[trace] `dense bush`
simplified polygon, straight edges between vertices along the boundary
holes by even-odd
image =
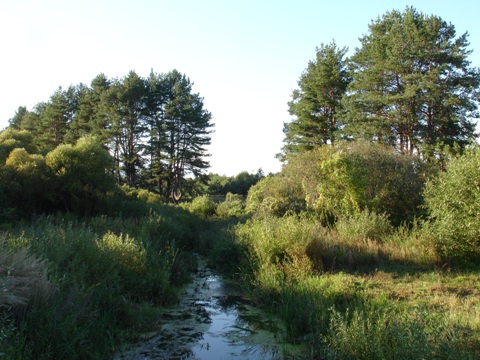
[[[244,207],[245,209],[245,202],[243,196],[237,194],[227,193],[224,201],[219,204],[216,208],[216,213],[220,218],[238,217],[243,216],[245,212]]]
[[[288,212],[299,212],[305,209],[305,202],[300,183],[282,174],[277,174],[279,175],[266,177],[262,179],[255,185],[250,188],[246,201],[246,211],[250,213],[272,214],[277,216],[281,216]]]
[[[108,152],[92,137],[79,139],[75,146],[67,144],[60,145],[46,155],[46,161],[47,165],[55,176],[53,184],[54,185],[56,201],[59,203],[59,209],[66,211],[73,211],[80,214],[88,214],[93,213],[97,210],[98,202],[105,193],[114,189],[114,179],[111,171],[113,163],[112,159]]]
[[[199,196],[195,198],[189,203],[183,203],[181,206],[189,211],[194,214],[201,216],[205,218],[214,215],[216,211],[217,205],[208,195],[202,195],[204,196]]]
[[[0,166],[5,164],[5,162],[9,155],[12,150],[17,149],[23,149],[30,154],[35,154],[38,150],[34,144],[33,134],[25,130],[17,130],[12,128],[8,128],[0,133]]]
[[[289,156],[281,173],[275,176],[264,178],[251,188],[247,200],[247,211],[252,212],[266,212],[280,216],[288,212],[300,212],[307,209],[316,212],[324,224],[333,224],[338,217],[351,215],[364,210],[379,214],[385,214],[393,225],[398,225],[404,222],[410,222],[421,215],[422,191],[428,168],[415,157],[395,153],[394,148],[360,143],[340,143],[334,146],[325,146],[303,153]]]
[[[467,151],[465,155],[453,159],[447,166],[445,172],[440,173],[438,177],[428,183],[425,190],[426,207],[430,214],[433,233],[439,253],[446,259],[461,261],[479,261],[480,255],[480,146]]]
[[[34,146],[28,146],[29,137],[21,132],[12,130],[19,133],[18,139],[6,138],[0,145],[0,149],[6,157],[4,163],[0,163],[0,205],[3,210],[0,213],[0,223],[44,213],[50,214],[59,211],[68,211],[83,215],[93,215],[105,209],[102,205],[106,200],[106,196],[115,189],[111,168],[112,162],[110,155],[94,138],[84,138],[79,140],[76,145],[60,145],[45,156],[28,152],[27,149],[34,150]],[[0,134],[4,137],[13,131],[9,130]]]
[[[53,176],[46,164],[45,160],[42,155],[34,154],[30,154],[23,148],[15,148],[9,154],[4,166],[0,168],[0,201],[3,208],[14,208],[16,215],[21,217],[28,216],[34,213],[48,212],[54,209],[54,191],[52,188],[52,182]]]
[[[305,194],[310,207],[320,214],[330,214],[336,217],[343,215],[350,215],[360,211],[367,210],[380,214],[387,214],[391,222],[397,225],[405,221],[411,221],[420,214],[420,207],[423,201],[421,195],[424,182],[424,174],[426,170],[417,157],[398,154],[390,147],[360,143],[339,144],[334,148],[319,148],[312,153],[300,156],[294,161],[295,168],[300,168],[303,162],[305,167],[304,184]],[[309,157],[306,164],[303,160],[303,156]]]

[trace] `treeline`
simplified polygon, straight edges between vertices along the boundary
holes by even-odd
[[[93,79],[90,86],[82,84],[71,86],[65,90],[58,88],[47,102],[38,103],[31,111],[21,106],[10,121],[10,129],[27,131],[31,135],[30,152],[44,155],[64,144],[74,145],[78,140],[86,136],[94,137],[113,157],[112,174],[117,184],[147,189],[168,199],[179,200],[186,176],[202,177],[208,167],[206,146],[210,144],[213,125],[211,121],[212,115],[204,108],[203,101],[199,94],[192,92],[192,82],[184,75],[175,70],[165,74],[157,74],[152,71],[147,78],[142,78],[133,71],[123,78],[108,79],[103,73]]]
[[[288,111],[294,116],[292,121],[284,125],[285,141],[280,158],[285,159],[286,155],[310,150],[325,144],[331,144],[343,140],[364,140],[392,146],[402,153],[414,154],[426,161],[438,161],[446,158],[453,147],[463,148],[475,138],[475,120],[478,116],[478,99],[480,80],[480,71],[470,67],[467,33],[457,37],[454,26],[436,16],[423,14],[408,6],[404,12],[392,11],[378,18],[369,25],[369,32],[360,38],[360,45],[351,57],[346,58],[347,48],[338,47],[335,42],[317,48],[316,57],[310,62],[298,81],[299,88],[293,92]]]

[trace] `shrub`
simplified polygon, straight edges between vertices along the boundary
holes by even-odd
[[[244,213],[245,201],[243,200],[243,196],[231,193],[227,193],[225,201],[224,201],[217,205],[216,211],[217,215],[224,218],[231,217],[241,217]]]
[[[192,213],[205,217],[213,216],[216,212],[217,204],[206,195],[205,195],[194,198],[190,204],[183,205]]]
[[[301,182],[297,182],[296,180],[280,174],[279,175],[262,178],[258,183],[250,188],[246,202],[246,211],[250,213],[270,214],[277,216],[282,216],[288,212],[299,212],[305,209],[305,205],[304,196],[301,189]]]
[[[339,216],[349,215],[367,209],[379,214],[383,213],[388,214],[390,220],[395,226],[405,221],[409,222],[419,215],[424,181],[423,173],[427,170],[417,157],[408,156],[396,153],[392,147],[356,142],[352,143],[339,143],[334,146],[323,146],[311,151],[290,157],[282,172],[286,182],[292,181],[301,185],[302,197],[306,202],[307,207],[317,212],[326,224],[334,222]]]
[[[445,172],[439,174],[438,177],[428,182],[425,191],[425,203],[430,215],[432,229],[439,254],[446,260],[465,261],[480,260],[480,148],[478,146],[468,151],[464,155],[454,159],[447,165]]]
[[[34,144],[34,138],[32,133],[28,131],[24,130],[17,130],[12,128],[8,128],[0,133],[0,165],[4,164],[9,155],[12,150],[18,148],[22,148],[26,150],[29,154],[35,154],[38,150]]]
[[[351,241],[366,240],[372,240],[381,241],[393,233],[393,227],[385,214],[377,214],[366,209],[364,211],[358,212],[348,216],[342,217],[336,224],[336,228],[339,235],[344,238]]]
[[[80,138],[75,145],[65,144],[60,145],[46,155],[46,163],[55,176],[56,182],[56,196],[58,200],[60,209],[67,211],[73,211],[80,214],[89,214],[97,211],[98,203],[105,193],[114,189],[114,180],[111,170],[113,161],[110,155],[94,137]]]
[[[52,190],[51,174],[46,165],[45,159],[40,155],[32,155],[22,148],[17,148],[11,151],[4,167],[0,169],[0,202],[3,208],[15,208],[18,215],[27,217],[34,213],[39,213],[50,210],[52,206],[52,200],[54,193]]]

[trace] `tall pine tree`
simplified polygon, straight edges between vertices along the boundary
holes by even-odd
[[[475,137],[473,119],[478,117],[476,99],[480,82],[480,72],[469,67],[467,33],[457,38],[454,26],[435,16],[427,16],[409,7],[402,13],[395,11],[389,12],[369,25],[369,33],[361,38],[361,46],[349,61],[353,78],[344,101],[349,115],[346,133],[357,139],[362,138],[395,146],[402,152],[419,154],[428,160],[442,155],[442,146],[457,143],[462,147]]]
[[[333,144],[336,138],[339,125],[339,118],[341,111],[341,101],[350,80],[348,74],[345,61],[346,48],[339,48],[334,42],[327,45],[322,44],[320,48],[316,48],[316,58],[310,62],[298,81],[299,89],[293,91],[292,99],[289,103],[289,113],[295,117],[291,122],[284,124],[285,142],[283,149],[284,153],[293,153],[307,151],[324,144]]]

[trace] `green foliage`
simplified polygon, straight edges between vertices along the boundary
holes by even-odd
[[[239,217],[245,214],[245,201],[242,196],[237,194],[227,193],[225,201],[224,201],[217,205],[216,214],[220,217],[224,218],[235,217]]]
[[[480,71],[470,67],[467,33],[457,37],[454,26],[437,16],[420,13],[412,7],[408,7],[402,12],[395,10],[387,13],[371,22],[368,33],[360,38],[361,45],[349,60],[349,64],[353,78],[343,103],[349,112],[344,132],[356,139],[364,139],[395,146],[399,151],[412,154],[420,152],[424,158],[434,161],[443,153],[437,152],[440,144],[452,146],[456,142],[463,148],[476,137],[474,119],[478,117],[477,107],[478,91],[480,84]]]
[[[383,241],[389,237],[393,232],[393,227],[386,216],[365,210],[364,211],[358,212],[352,215],[340,218],[335,225],[338,234],[348,240],[369,240]]]
[[[339,119],[342,109],[341,100],[345,93],[350,80],[344,59],[347,49],[339,48],[334,42],[327,45],[322,44],[320,48],[316,49],[316,59],[309,62],[308,66],[301,76],[298,82],[300,89],[293,92],[292,99],[289,103],[289,113],[295,117],[291,122],[284,125],[285,145],[283,149],[286,154],[307,151],[319,146],[334,142],[336,138],[336,133],[339,128]]]
[[[112,191],[114,185],[113,178],[111,174],[112,160],[110,156],[94,138],[88,137],[79,140],[75,146],[64,144],[59,146],[47,154],[46,159],[46,163],[55,176],[56,190],[56,197],[62,210],[86,214],[96,211],[99,201],[108,191]]]
[[[425,202],[432,222],[431,226],[438,250],[442,257],[447,260],[464,261],[478,261],[480,257],[480,223],[479,219],[480,209],[480,149],[478,146],[468,150],[465,154],[454,159],[447,165],[446,171],[441,173],[434,179],[427,183],[425,191]]]
[[[199,215],[206,218],[212,216],[216,213],[217,205],[208,195],[202,195],[204,196],[199,196],[193,199],[190,203],[185,203],[181,205],[192,213]]]
[[[298,212],[305,209],[305,203],[301,189],[301,184],[294,179],[280,175],[266,177],[261,180],[249,190],[246,202],[246,211],[250,213],[267,214],[272,214],[277,216],[281,216],[288,212]]]

